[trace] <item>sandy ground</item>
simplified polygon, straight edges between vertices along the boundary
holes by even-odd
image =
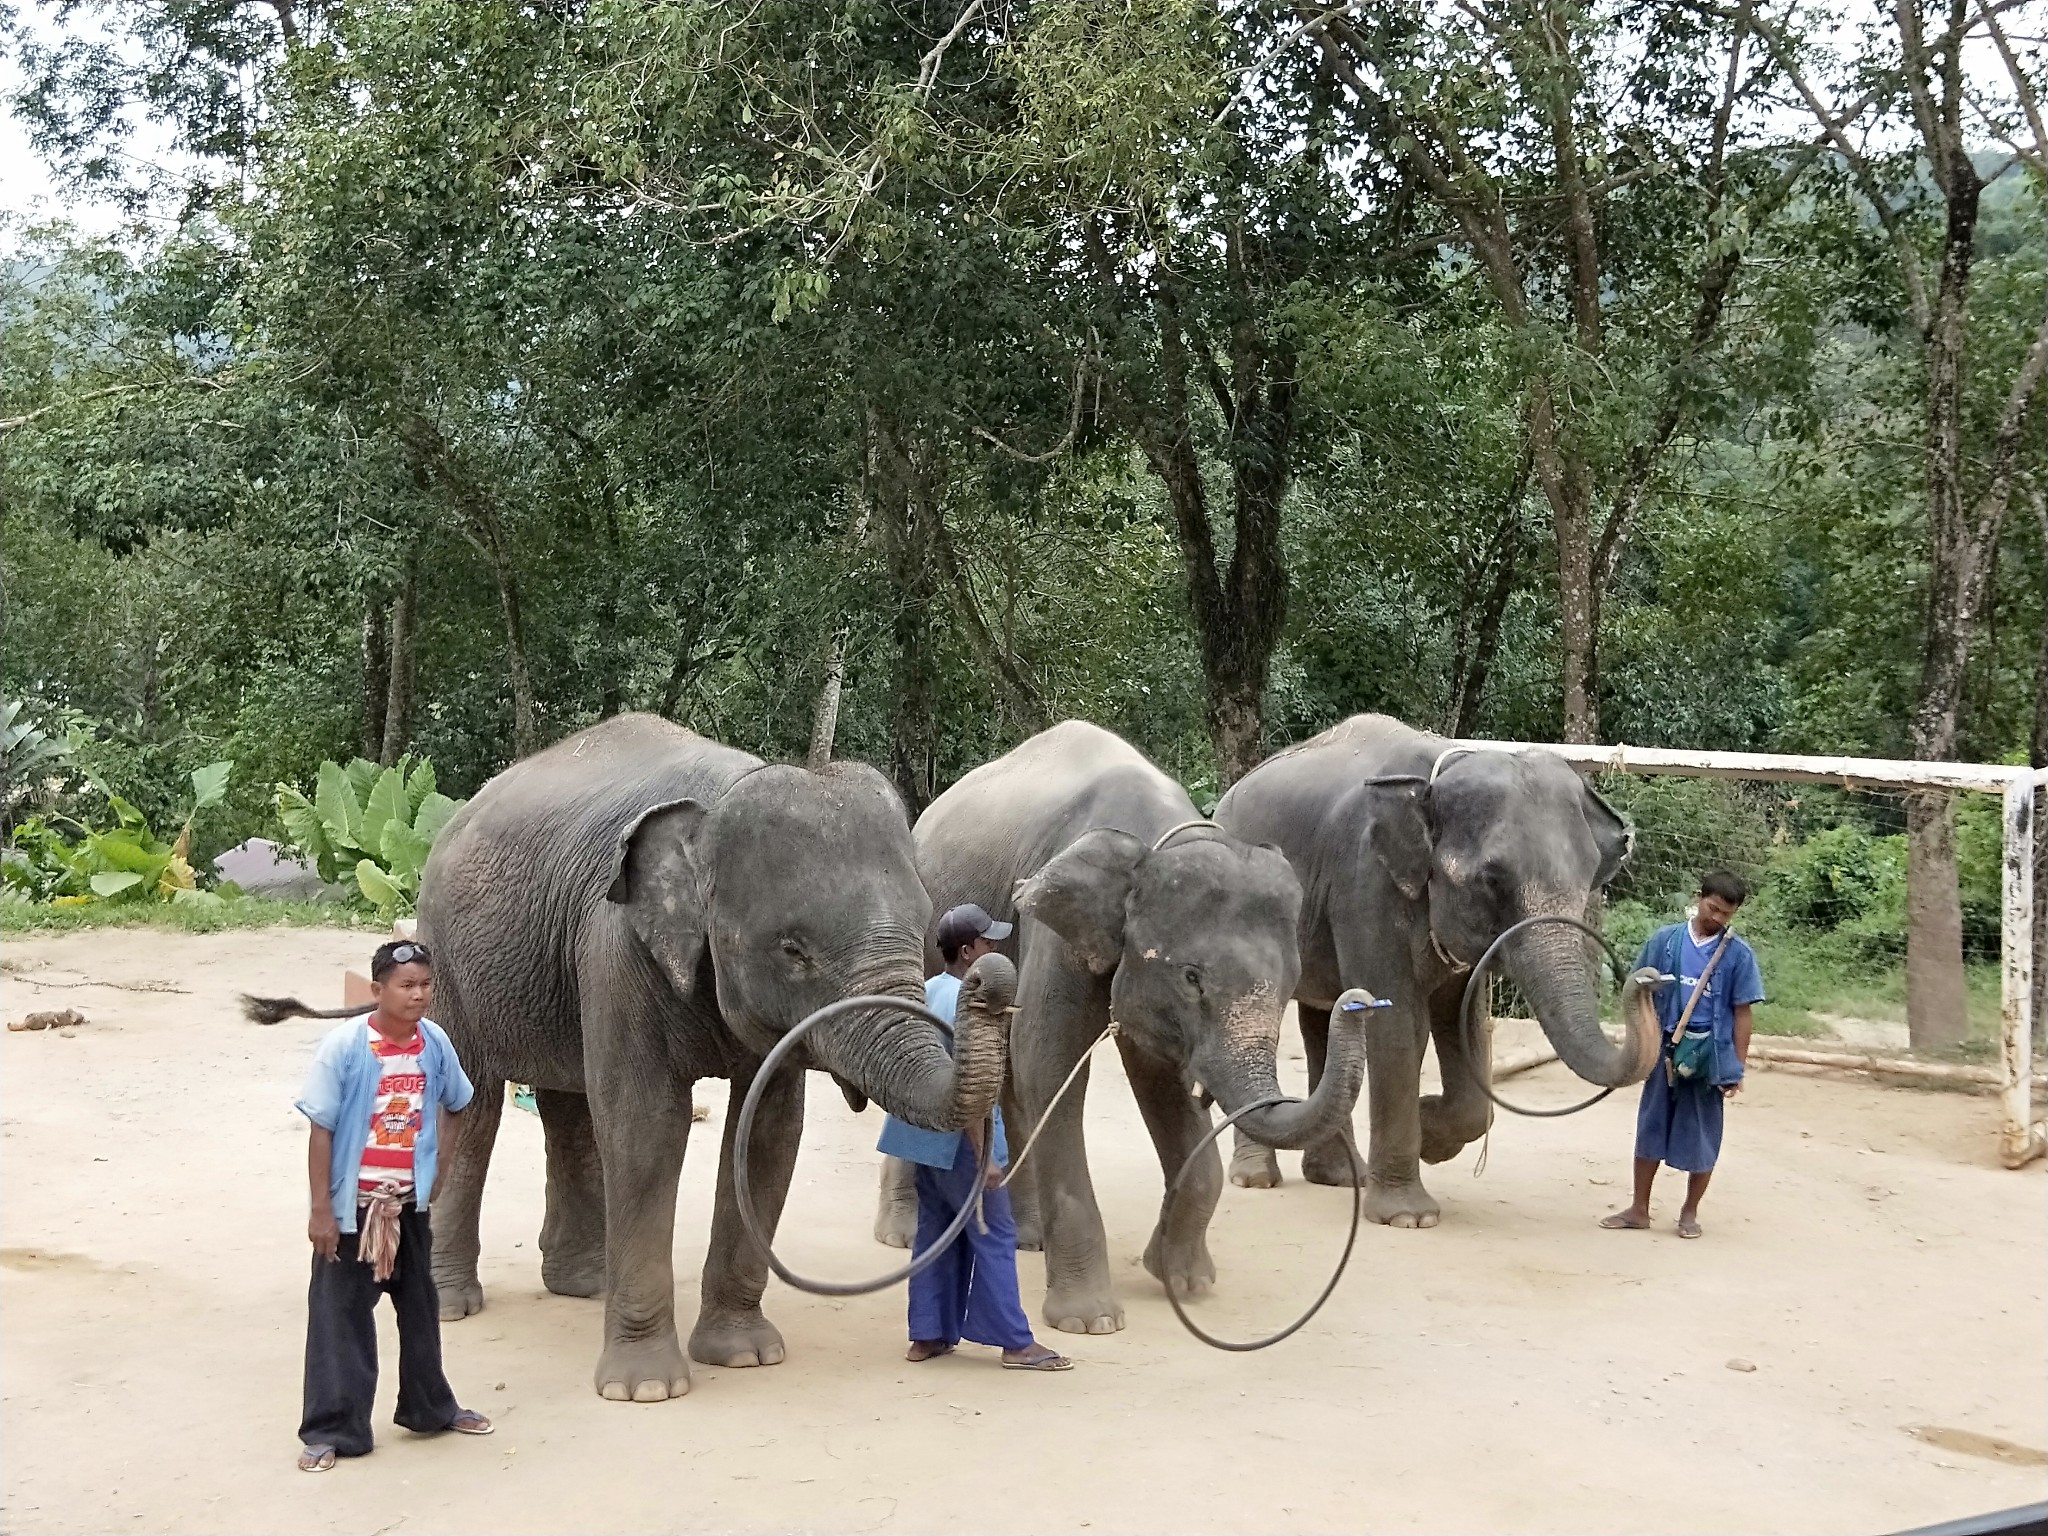
[[[125,930],[8,944],[5,1011],[78,1005],[93,1022],[73,1034],[4,1036],[4,1508],[6,1531],[1274,1530],[1879,1532],[2043,1498],[2042,1458],[1973,1437],[2046,1448],[2043,1180],[1997,1168],[1989,1100],[1763,1072],[1737,1104],[1703,1242],[1675,1241],[1668,1193],[1650,1235],[1595,1230],[1623,1193],[1632,1109],[1620,1096],[1568,1121],[1502,1123],[1480,1175],[1472,1152],[1433,1174],[1446,1219],[1432,1232],[1366,1228],[1351,1271],[1323,1315],[1280,1348],[1246,1357],[1204,1349],[1183,1332],[1138,1264],[1161,1179],[1120,1075],[1099,1071],[1089,1106],[1092,1154],[1130,1323],[1121,1335],[1059,1339],[1081,1363],[1065,1377],[1003,1373],[984,1349],[915,1367],[902,1363],[902,1292],[839,1302],[771,1287],[767,1306],[789,1341],[786,1364],[750,1371],[699,1368],[691,1395],[664,1405],[612,1405],[590,1391],[601,1306],[545,1294],[534,1249],[542,1190],[539,1122],[508,1110],[484,1220],[486,1311],[444,1333],[458,1394],[499,1421],[492,1439],[418,1438],[390,1427],[390,1318],[379,1452],[317,1479],[294,1471],[305,1275],[303,1127],[289,1103],[320,1024],[251,1027],[231,1007],[241,988],[338,998],[342,965],[363,959],[363,934],[283,929],[200,938]],[[1201,1317],[1219,1332],[1261,1333],[1305,1303],[1341,1244],[1348,1193],[1302,1185],[1289,1156],[1282,1190],[1228,1190],[1211,1238],[1222,1276]],[[896,1260],[869,1240],[878,1124],[815,1079],[785,1248],[798,1267],[852,1277]],[[702,1085],[713,1112],[685,1169],[675,1258],[686,1320],[706,1235],[724,1084]],[[1519,1095],[1558,1101],[1570,1086],[1551,1067],[1514,1080]],[[23,976],[163,988],[36,987]],[[1036,1311],[1041,1267],[1025,1256],[1025,1300]]]

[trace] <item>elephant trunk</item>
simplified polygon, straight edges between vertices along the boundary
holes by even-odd
[[[1333,1013],[1325,1070],[1309,1097],[1255,1111],[1237,1123],[1252,1140],[1277,1149],[1303,1149],[1348,1129],[1365,1070],[1363,1029],[1349,1014]],[[1270,1017],[1251,1018],[1250,999],[1227,1022],[1216,1045],[1194,1064],[1199,1078],[1228,1114],[1280,1093],[1275,1070],[1279,1009],[1264,1009]]]
[[[1618,1043],[1609,1040],[1601,1027],[1597,971],[1587,955],[1583,935],[1560,925],[1546,925],[1518,936],[1507,949],[1507,972],[1514,983],[1528,999],[1545,1034],[1564,1063],[1583,1080],[1605,1087],[1618,1087],[1642,1081],[1659,1055],[1659,1034],[1649,992],[1631,979],[1623,1000],[1624,1038]]]
[[[814,1060],[894,1116],[927,1129],[946,1131],[965,1129],[985,1119],[998,1098],[1006,1070],[1009,1012],[1017,984],[1014,964],[998,954],[979,959],[962,983],[953,1049],[924,1019],[893,1009],[862,1010],[821,1029],[813,1049]],[[907,981],[894,985],[867,987],[864,991],[922,1001],[922,985]]]

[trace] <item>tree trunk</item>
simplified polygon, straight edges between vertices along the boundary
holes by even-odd
[[[626,576],[626,564],[621,545],[616,488],[607,472],[602,494],[608,559],[602,587],[597,623],[599,635],[599,719],[609,719],[623,709],[623,665],[619,629],[620,592]]]
[[[523,759],[540,748],[537,706],[527,658],[518,584],[509,556],[499,541],[492,544],[492,564],[499,595],[507,648],[507,667],[514,712],[514,758]]]
[[[362,676],[359,741],[359,755],[373,761],[380,760],[384,732],[386,700],[389,687],[389,651],[385,608],[379,600],[365,601],[362,618],[360,641]]]
[[[1036,733],[1051,723],[1044,699],[1019,658],[990,628],[947,531],[941,509],[935,507],[930,532],[936,565],[952,596],[953,608],[960,628],[983,671],[994,681],[1011,716],[1026,732]]]
[[[1500,629],[1506,608],[1512,597],[1523,538],[1521,508],[1532,464],[1532,455],[1525,444],[1505,497],[1495,532],[1482,561],[1470,568],[1461,591],[1461,608],[1453,664],[1449,706],[1445,714],[1445,731],[1454,739],[1469,737],[1475,729],[1491,667],[1497,655]]]
[[[936,793],[936,663],[931,634],[936,585],[929,517],[933,498],[929,481],[930,465],[919,463],[920,447],[890,415],[872,409],[869,414],[870,471],[866,478],[870,507],[881,538],[894,598],[892,688],[894,699],[891,739],[891,774],[914,822]]]
[[[821,771],[832,759],[845,672],[844,647],[847,636],[844,629],[833,632],[826,649],[823,678],[814,711],[806,766],[813,772]]]
[[[391,608],[389,643],[388,683],[385,696],[378,761],[387,766],[395,763],[405,751],[409,742],[417,616],[417,575],[416,556],[409,556],[404,581]]]
[[[1967,511],[1963,478],[1963,361],[1966,308],[1981,185],[1965,154],[1950,155],[1945,182],[1946,223],[1937,298],[1926,337],[1928,403],[1926,453],[1929,591],[1921,677],[1910,730],[1913,755],[1924,762],[1953,759],[1985,558]],[[1967,1037],[1967,1006],[1952,796],[1921,793],[1908,803],[1907,1002],[1910,1044],[1917,1050],[1958,1046]]]
[[[2037,1040],[2048,1035],[2048,788],[2040,788],[2034,792],[2034,843],[2033,1024]],[[2048,766],[2048,604],[2044,604],[2039,633],[2032,733],[2028,762],[2037,770]],[[2044,572],[2048,572],[2048,496],[2036,491],[2033,497],[2041,539],[2041,559]]]

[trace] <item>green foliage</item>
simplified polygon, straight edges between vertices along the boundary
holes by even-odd
[[[321,763],[312,798],[293,785],[278,784],[275,804],[288,843],[314,864],[323,880],[334,883],[350,870],[364,898],[385,917],[411,911],[417,897],[419,880],[436,837],[461,804],[438,791],[433,764],[407,755],[388,768],[358,757],[345,766],[331,760]]]
[[[0,868],[1,890],[8,902],[69,907],[152,899],[189,905],[212,905],[222,898],[199,886],[189,855],[193,817],[223,800],[233,765],[219,761],[190,773],[191,795],[186,821],[174,840],[166,843],[153,833],[144,814],[120,795],[103,789],[115,821],[111,827],[93,828],[73,823],[74,836],[68,837],[40,817],[30,817],[14,828]]]

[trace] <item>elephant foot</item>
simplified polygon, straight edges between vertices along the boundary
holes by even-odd
[[[906,1205],[885,1202],[878,1211],[873,1230],[874,1239],[880,1244],[907,1250],[913,1246],[917,1224],[917,1212],[914,1200]]]
[[[484,1304],[482,1287],[473,1270],[465,1274],[435,1277],[440,1320],[444,1322],[456,1321],[481,1311]]]
[[[653,1339],[609,1341],[600,1357],[594,1380],[599,1395],[610,1401],[657,1402],[687,1394],[690,1386],[690,1371],[673,1330]]]
[[[1359,1177],[1354,1170],[1355,1165],[1346,1155],[1344,1146],[1337,1142],[1327,1142],[1309,1148],[1303,1153],[1302,1172],[1306,1182],[1325,1186],[1352,1187]]]
[[[544,1254],[541,1269],[543,1281],[547,1290],[558,1295],[582,1298],[600,1298],[605,1292],[605,1270],[603,1257],[601,1253],[593,1256],[570,1257]]]
[[[1229,1182],[1238,1187],[1264,1189],[1279,1187],[1284,1180],[1274,1149],[1252,1142],[1242,1142],[1234,1150],[1229,1169]]]
[[[728,1367],[747,1367],[780,1364],[787,1356],[781,1332],[756,1309],[745,1314],[702,1314],[693,1329],[689,1342],[689,1354],[692,1359],[704,1364]]]
[[[1441,1095],[1431,1095],[1420,1099],[1420,1156],[1425,1163],[1438,1164],[1454,1158],[1469,1144],[1484,1134],[1487,1128],[1487,1120],[1483,1104],[1477,1111],[1447,1109]]]
[[[1077,1288],[1053,1288],[1048,1291],[1043,1313],[1047,1321],[1057,1330],[1077,1334],[1106,1334],[1119,1331],[1125,1326],[1125,1314],[1106,1286],[1098,1291]]]
[[[1206,1248],[1206,1243],[1198,1238],[1191,1251],[1184,1249],[1168,1255],[1160,1233],[1156,1229],[1144,1253],[1142,1262],[1147,1272],[1167,1286],[1177,1298],[1188,1300],[1208,1294],[1213,1288],[1216,1276],[1214,1263]]]
[[[1418,1181],[1399,1184],[1380,1184],[1369,1179],[1362,1200],[1365,1218],[1376,1223],[1399,1228],[1424,1228],[1437,1226],[1440,1216],[1440,1206]]]

